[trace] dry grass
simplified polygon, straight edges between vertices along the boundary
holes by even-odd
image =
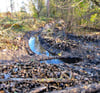
[[[0,45],[0,49],[6,49],[4,48],[13,49],[17,49],[18,47],[16,43],[12,43],[15,42],[20,42],[20,40],[27,31],[31,31],[36,30],[40,27],[44,26],[45,22],[43,21],[36,20],[34,23],[34,19],[29,20],[27,19],[23,20],[19,21],[21,20],[17,21],[19,20],[15,21],[14,19],[14,22],[10,23],[11,19],[10,21],[8,20],[7,22],[7,19],[1,19],[0,22],[0,42],[1,40]]]

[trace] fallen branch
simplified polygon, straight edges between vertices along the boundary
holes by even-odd
[[[71,87],[66,89],[68,89],[60,90],[60,91],[53,91],[53,92],[51,92],[51,93],[96,93],[96,92],[100,92],[100,84],[89,84],[90,85],[78,86],[78,87]],[[47,92],[48,93],[48,92]],[[50,93],[50,92],[49,93]]]
[[[46,90],[47,87],[43,86],[45,87],[41,87],[35,88],[31,91],[28,93],[39,93],[45,90]]]
[[[8,79],[0,79],[0,82],[5,82],[12,81],[16,82],[15,81],[21,82],[19,81],[25,81],[38,82],[44,83],[45,82],[49,83],[50,82],[71,82],[67,79],[57,78],[58,79],[54,78],[50,78],[44,79],[40,79],[28,78],[12,78]]]

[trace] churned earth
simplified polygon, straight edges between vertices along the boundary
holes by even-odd
[[[25,34],[22,38],[19,44],[20,45],[18,49],[14,51],[8,50],[4,50],[6,49],[1,50],[0,56],[4,55],[5,57],[4,56],[5,59],[0,58],[0,60],[2,60],[0,64],[0,92],[3,93],[41,93],[39,92],[45,93],[43,92],[50,93],[78,93],[82,92],[86,93],[90,93],[94,92],[95,93],[99,93],[100,91],[100,37],[98,36],[82,36],[78,36],[74,34],[67,33],[67,34],[63,31],[62,31],[57,28],[55,28],[52,32],[52,24],[50,23],[43,28],[41,28],[37,31],[30,31]],[[40,55],[31,50],[29,44],[29,40],[32,36],[36,35],[42,47],[50,53],[52,54],[52,56],[48,56],[44,54]],[[59,64],[48,64],[44,62],[41,63],[40,61],[50,60],[48,59],[58,59],[63,60],[63,63]]]

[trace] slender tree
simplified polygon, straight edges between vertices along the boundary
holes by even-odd
[[[11,14],[13,11],[13,0],[10,0],[10,2]]]
[[[51,1],[47,0],[47,17],[51,16],[50,15],[50,2]]]

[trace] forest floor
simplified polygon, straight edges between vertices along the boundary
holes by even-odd
[[[50,23],[45,25],[44,29],[40,30],[34,29],[34,31],[28,31],[28,29],[24,32],[14,32],[15,29],[11,30],[13,28],[17,26],[13,26],[4,30],[3,29],[1,34],[0,32],[1,42],[2,40],[0,47],[0,93],[38,93],[42,92],[51,93],[49,92],[58,93],[84,93],[93,93],[91,92],[99,93],[100,91],[100,39],[99,32],[94,32],[90,34],[84,35],[79,35],[71,33],[64,33],[63,31],[59,30],[59,26],[57,27],[52,31],[52,23]],[[61,64],[52,64],[40,63],[40,60],[50,59],[50,57],[46,57],[46,55],[41,56],[34,53],[30,50],[28,43],[29,38],[35,34],[39,34],[40,36],[40,42],[43,47],[43,48],[56,55],[57,56],[54,56],[62,59],[63,57],[66,61],[66,57],[70,58],[69,63],[67,60],[65,63]],[[80,59],[77,60],[72,58],[76,57]],[[21,25],[17,24],[18,28],[19,27]]]
[[[5,18],[4,19],[0,19],[0,62],[3,63],[1,62],[6,62],[19,61],[19,57],[27,55],[27,52],[25,50],[25,43],[23,39],[23,37],[27,32],[35,30],[33,31],[37,31],[37,30],[41,25],[42,24],[43,25],[46,23],[43,21],[42,20],[40,24],[40,22],[41,21],[36,21],[34,25],[34,19],[30,19],[18,20],[17,19],[13,20]]]

